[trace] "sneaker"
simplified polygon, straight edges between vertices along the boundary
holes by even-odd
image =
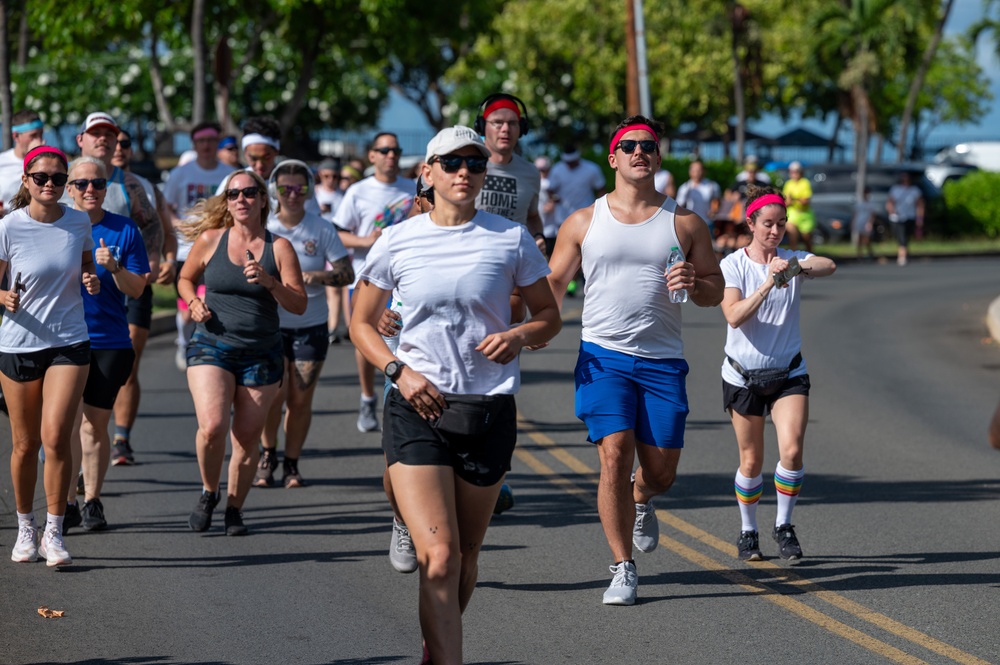
[[[79,473],[76,488],[76,494],[79,496],[85,495],[85,487],[84,478],[82,473]]]
[[[393,518],[392,534],[389,552],[390,562],[397,571],[403,573],[411,573],[417,570],[418,566],[412,539],[406,526]]]
[[[568,283],[566,291],[566,295],[570,297],[575,297],[578,287],[576,280],[572,280]]]
[[[357,427],[360,432],[373,432],[379,430],[379,425],[376,414],[376,402],[375,397],[367,401],[363,396],[360,401],[359,413],[357,421]]]
[[[81,525],[83,521],[80,508],[78,504],[74,503],[75,504],[67,504],[64,516],[63,527],[62,531],[64,536],[70,528],[76,527]]]
[[[19,523],[18,536],[11,554],[11,560],[15,562],[32,562],[36,561],[38,557],[37,528],[30,522]]]
[[[178,370],[186,373],[187,368],[186,347],[178,346],[177,350],[175,354],[175,363]]]
[[[496,516],[510,509],[514,506],[514,497],[511,488],[505,482],[501,487],[493,512]]]
[[[793,527],[790,523],[774,527],[773,538],[778,544],[778,553],[781,558],[792,561],[796,561],[802,558],[803,553]]]
[[[113,466],[126,465],[134,465],[134,456],[128,439],[116,435],[114,439],[111,450],[111,463]]]
[[[743,561],[763,561],[763,556],[759,548],[759,535],[757,531],[741,531],[737,544],[739,559]]]
[[[618,564],[609,566],[609,570],[614,574],[611,584],[604,594],[603,599],[603,605],[618,605],[629,606],[635,604],[637,593],[637,575],[635,563],[629,560]]]
[[[240,536],[247,535],[248,531],[247,527],[243,523],[241,510],[229,504],[226,508],[224,519],[227,536]]]
[[[189,518],[189,525],[192,530],[198,532],[203,532],[210,528],[212,519],[212,514],[220,499],[218,493],[211,493],[203,491],[195,508],[192,512]]]
[[[104,515],[103,505],[100,499],[92,499],[84,504],[82,511],[82,522],[84,530],[91,531],[101,531],[107,529],[108,525]]]
[[[306,484],[299,471],[296,464],[289,464],[287,460],[283,463],[283,472],[282,483],[285,488],[297,488],[304,487]]]
[[[47,527],[42,536],[38,549],[38,554],[45,559],[49,567],[68,565],[72,563],[72,559],[69,554],[64,545],[62,534],[56,529]]]
[[[252,486],[259,487],[272,487],[276,484],[273,475],[278,466],[277,453],[275,449],[263,448],[254,480]]]
[[[328,341],[330,346],[336,345],[341,343],[342,339],[336,330],[328,332]]]
[[[635,521],[633,529],[633,545],[643,552],[648,553],[656,549],[658,544],[659,530],[658,521],[652,501],[645,504],[635,503]]]

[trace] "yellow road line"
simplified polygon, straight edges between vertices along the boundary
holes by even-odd
[[[661,534],[659,542],[682,557],[708,570],[713,571],[745,589],[753,592],[793,613],[861,646],[899,663],[923,663],[923,661],[840,622],[796,600],[781,594],[741,573],[729,569],[710,558],[673,539]],[[751,566],[768,571],[783,582],[794,586],[847,613],[912,643],[964,665],[990,665],[989,662],[956,648],[827,589],[772,562],[753,562]],[[658,509],[657,514],[660,521],[732,558],[738,558],[735,546],[712,535],[666,510]],[[519,448],[514,453],[537,473],[548,478],[555,484],[592,506],[596,506],[596,497],[559,474],[529,451]],[[520,418],[520,428],[534,442],[545,447],[548,452],[574,472],[582,474],[597,474],[595,470]]]

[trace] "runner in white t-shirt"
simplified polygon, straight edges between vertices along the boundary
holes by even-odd
[[[523,347],[547,343],[561,327],[555,302],[544,278],[549,269],[525,227],[476,209],[474,201],[485,179],[488,150],[476,132],[466,126],[444,129],[429,143],[422,176],[435,190],[435,210],[387,230],[372,248],[361,276],[351,329],[352,340],[365,357],[396,383],[385,404],[390,425],[382,434],[394,495],[420,555],[420,621],[425,641],[425,662],[462,662],[461,610],[474,591],[479,555],[504,474],[509,468],[516,438],[516,409],[513,396],[519,386],[518,355]],[[396,290],[403,304],[403,325],[398,353],[392,354],[376,327],[391,291]],[[518,286],[533,316],[528,322],[511,329],[509,295]]]
[[[913,176],[908,172],[904,171],[900,173],[900,182],[890,188],[886,208],[898,245],[897,264],[904,267],[907,263],[909,241],[915,234],[919,240],[923,232],[925,209],[925,205],[922,191],[913,184]]]
[[[381,131],[374,137],[367,155],[374,168],[373,175],[351,186],[347,191],[334,219],[334,224],[340,229],[339,236],[344,245],[354,253],[352,258],[356,284],[357,278],[364,266],[369,250],[385,229],[407,218],[417,189],[413,180],[399,178],[399,159],[402,153],[396,134]],[[360,432],[378,431],[379,427],[376,411],[374,368],[356,348],[355,353],[361,393],[357,426]]]
[[[677,191],[676,199],[679,204],[698,215],[712,228],[714,218],[721,201],[721,190],[718,184],[711,180],[704,178],[705,172],[703,161],[695,159],[689,166],[689,180],[683,183]]]
[[[0,218],[10,211],[9,202],[21,187],[21,176],[23,172],[23,160],[27,153],[33,148],[43,144],[44,124],[37,112],[30,110],[22,110],[13,114],[11,121],[12,148],[0,154]]]

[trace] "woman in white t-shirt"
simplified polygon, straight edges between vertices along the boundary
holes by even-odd
[[[746,219],[751,235],[750,245],[727,256],[721,263],[726,284],[721,308],[729,325],[722,369],[724,407],[730,414],[739,449],[740,465],[735,478],[735,490],[743,523],[737,544],[740,560],[762,561],[755,511],[763,489],[762,477],[765,415],[770,413],[778,439],[779,457],[774,476],[778,507],[773,534],[782,559],[797,561],[803,554],[790,519],[804,477],[803,444],[808,415],[809,376],[802,357],[799,324],[800,290],[804,277],[825,277],[837,269],[832,260],[806,252],[779,248],[787,227],[786,201],[776,188],[748,185]],[[802,271],[789,277],[795,259]]]
[[[86,214],[58,204],[68,179],[67,157],[58,149],[42,145],[28,152],[23,162],[22,186],[12,201],[12,211],[0,225],[0,281],[6,273],[10,289],[0,293],[6,310],[0,332],[0,381],[10,417],[12,443],[11,468],[18,522],[18,535],[11,557],[14,562],[34,562],[40,554],[50,566],[66,565],[73,561],[64,546],[62,532],[67,494],[72,477],[70,440],[73,422],[88,376],[91,354],[80,283],[93,295],[101,290],[92,254],[91,222]],[[48,506],[46,526],[39,542],[33,509],[39,449],[45,447],[44,483]]]
[[[475,587],[480,548],[516,441],[516,409],[513,397],[519,386],[518,354],[523,347],[544,344],[561,329],[560,317],[545,277],[550,270],[524,226],[475,209],[475,200],[484,183],[488,150],[478,134],[465,126],[441,130],[428,146],[422,177],[435,191],[435,210],[386,229],[370,251],[358,284],[350,336],[364,356],[396,384],[386,400],[383,444],[396,501],[412,537],[421,573],[419,601],[426,660],[444,664],[462,663],[461,615]],[[375,327],[393,288],[402,303],[403,325],[397,355],[392,354]],[[510,329],[510,295],[517,286],[534,316],[522,325]]]

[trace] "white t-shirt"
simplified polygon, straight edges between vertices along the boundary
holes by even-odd
[[[337,188],[331,191],[325,189],[317,186],[315,189],[315,201],[321,212],[322,206],[326,205],[330,207],[330,211],[326,213],[320,212],[320,216],[329,221],[333,220],[337,210],[344,197],[344,192]]]
[[[664,194],[667,194],[667,188],[672,183],[673,179],[671,172],[662,168],[654,174],[654,186],[657,191]]]
[[[21,177],[23,173],[23,160],[16,157],[13,148],[0,153],[0,200],[4,206],[0,216],[10,211],[10,202],[19,190],[21,185]]]
[[[484,185],[476,199],[476,208],[526,225],[529,211],[537,209],[540,189],[540,174],[536,167],[519,155],[513,153],[511,162],[504,164],[488,162]]]
[[[18,311],[13,313],[5,310],[0,328],[0,353],[26,353],[72,345],[89,340],[82,298],[82,253],[94,247],[90,220],[86,213],[62,206],[64,215],[53,223],[40,223],[29,216],[27,207],[11,212],[0,223],[0,260],[7,262],[7,272],[11,285],[19,272],[25,288]]]
[[[399,177],[392,183],[385,183],[371,176],[356,183],[348,188],[333,221],[337,227],[360,237],[366,237],[372,234],[376,228],[385,229],[406,219],[412,206],[416,190],[415,181]],[[353,248],[352,262],[356,277],[354,286],[357,282],[369,252],[369,248]]]
[[[587,160],[581,160],[573,170],[564,162],[560,161],[553,166],[550,172],[549,181],[550,189],[560,198],[564,215],[564,219],[577,210],[588,207],[593,204],[596,199],[596,192],[602,190],[606,183],[603,172],[598,165]]]
[[[898,219],[894,220],[890,217],[890,221],[897,221],[901,222],[916,219],[917,215],[917,203],[922,197],[922,193],[920,189],[914,185],[904,186],[900,184],[896,184],[890,188],[888,198],[893,201]]]
[[[728,326],[725,353],[746,369],[787,368],[793,359],[801,350],[800,321],[800,291],[804,278],[801,274],[792,279],[786,288],[772,288],[752,319],[735,328]],[[753,293],[772,278],[767,264],[760,264],[750,260],[745,247],[725,257],[721,263],[726,288],[738,288],[745,297],[758,297]],[[743,387],[745,382],[741,375],[723,358],[722,379],[732,385]],[[813,256],[810,252],[778,248],[778,257],[785,259],[795,256],[800,262]],[[804,359],[799,366],[790,372],[790,378],[808,373]]]
[[[711,205],[713,200],[721,200],[721,191],[719,185],[711,180],[704,179],[696,184],[692,181],[687,181],[681,185],[677,192],[676,200],[682,206],[695,213],[709,224],[712,220]]]
[[[540,190],[538,200],[538,212],[543,224],[543,234],[548,238],[557,238],[558,232],[565,217],[560,208],[560,204],[557,200],[551,212],[546,213],[544,209],[545,205],[550,201],[552,196],[548,179],[543,177],[540,181]]]
[[[323,271],[327,262],[332,263],[347,256],[347,251],[334,228],[330,223],[317,215],[306,213],[298,225],[291,228],[285,227],[274,214],[268,218],[267,229],[276,236],[286,238],[292,245],[298,257],[302,272]],[[305,289],[308,301],[305,313],[299,315],[293,314],[283,308],[279,308],[280,328],[306,328],[327,323],[328,309],[324,286],[320,284],[306,284]]]
[[[521,381],[517,359],[506,365],[492,362],[474,348],[489,335],[508,330],[510,318],[509,298],[514,288],[532,285],[551,271],[525,226],[479,210],[472,221],[453,227],[438,226],[427,213],[410,219],[406,223],[387,229],[372,247],[361,277],[381,289],[394,290],[402,305],[400,309],[405,325],[400,334],[397,357],[430,380],[441,392],[457,394],[515,394]]]
[[[225,179],[234,169],[220,161],[215,168],[210,170],[204,169],[195,161],[173,168],[163,190],[165,201],[174,208],[178,216],[186,221],[188,211],[201,199],[206,199],[215,195]],[[178,241],[177,261],[185,261],[193,244],[185,238],[178,228],[174,230]]]

